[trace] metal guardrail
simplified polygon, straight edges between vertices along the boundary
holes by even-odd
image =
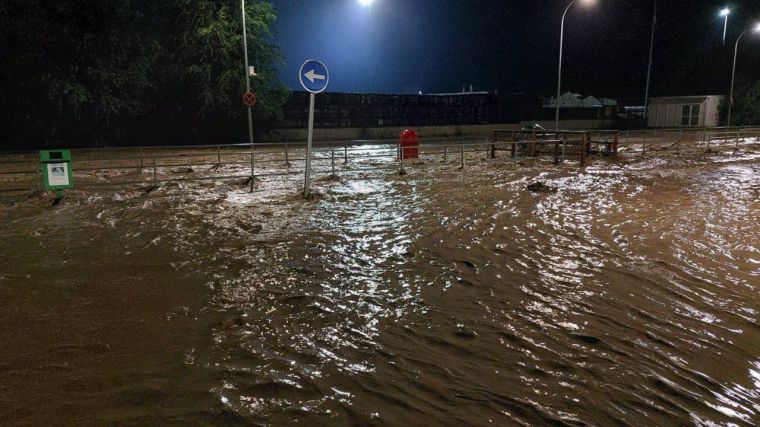
[[[139,148],[72,149],[74,178],[78,188],[103,188],[138,185],[156,186],[162,183],[185,181],[222,181],[239,179],[253,191],[257,180],[304,174],[300,163],[305,163],[305,142],[286,142],[282,143],[240,144]],[[430,138],[421,139],[419,148],[421,157],[449,164],[456,159],[461,170],[472,156],[486,154],[485,158],[495,159],[498,152],[508,151],[510,162],[535,161],[548,157],[556,163],[564,162],[568,157],[578,159],[582,166],[589,156],[613,156],[619,154],[662,155],[690,152],[711,152],[728,149],[738,150],[742,142],[753,139],[752,147],[760,145],[760,128],[708,128],[702,129],[635,131],[548,131],[540,138],[533,134],[517,137],[518,131],[503,131],[512,137],[505,141],[495,135],[488,137]],[[399,156],[401,148],[396,140],[367,140],[323,142],[315,145],[313,159],[315,166],[314,175],[335,175],[339,172],[398,171],[402,174],[411,164]],[[42,181],[36,152],[0,153],[0,195],[41,191]]]

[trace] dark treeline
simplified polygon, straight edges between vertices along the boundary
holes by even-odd
[[[733,114],[731,124],[735,126],[753,126],[760,125],[760,81],[752,81],[740,79],[735,88]],[[722,124],[726,122],[728,108],[727,99],[721,107]]]
[[[0,141],[3,149],[14,148],[153,145],[158,144],[246,142],[245,110],[240,98],[245,89],[240,1],[234,0],[0,0]],[[259,76],[251,80],[260,101],[254,111],[256,123],[266,125],[289,95],[277,79],[278,52],[268,31],[275,18],[274,9],[269,2],[248,0],[247,9],[250,60]]]

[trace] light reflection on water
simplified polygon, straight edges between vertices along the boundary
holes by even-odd
[[[397,183],[378,180],[334,183],[320,190],[324,201],[319,203],[311,220],[303,224],[304,231],[288,230],[295,235],[286,248],[277,248],[264,265],[257,265],[233,280],[221,285],[223,295],[218,302],[224,312],[231,312],[233,326],[217,331],[217,344],[223,354],[214,357],[230,361],[262,358],[268,362],[243,376],[235,374],[234,362],[228,368],[233,376],[224,387],[214,389],[222,401],[237,411],[256,417],[278,408],[285,410],[300,408],[308,412],[330,414],[351,402],[353,394],[324,384],[325,377],[371,375],[377,370],[367,357],[383,348],[377,343],[381,322],[396,321],[418,309],[418,285],[413,275],[404,271],[408,248],[414,238],[411,220],[425,201],[419,196],[396,188]],[[251,391],[260,392],[263,384],[276,383],[277,392],[249,395]],[[281,399],[282,394],[290,395],[292,399]]]

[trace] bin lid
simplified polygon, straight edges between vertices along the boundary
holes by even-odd
[[[53,163],[58,162],[71,162],[71,155],[70,150],[41,150],[40,153],[40,162],[51,162]]]

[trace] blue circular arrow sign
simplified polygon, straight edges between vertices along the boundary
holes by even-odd
[[[320,93],[326,90],[329,83],[329,73],[326,66],[322,62],[315,60],[307,60],[302,66],[299,72],[299,80],[306,91],[313,93]]]

